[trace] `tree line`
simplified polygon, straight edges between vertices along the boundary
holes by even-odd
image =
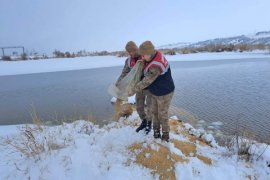
[[[236,44],[238,45],[232,44],[209,44],[209,45],[194,47],[196,46],[191,46],[180,48],[174,48],[170,49],[168,48],[158,49],[161,51],[166,55],[187,54],[197,53],[204,52],[247,52],[257,50],[261,50],[268,51],[270,54],[270,45],[264,44]],[[55,50],[52,54],[52,56],[49,56],[45,54],[40,55],[36,52],[28,54],[27,53],[23,53],[19,55],[13,56],[8,56],[6,55],[1,57],[1,59],[6,61],[21,60],[37,60],[41,59],[58,58],[73,58],[77,57],[96,56],[111,56],[124,57],[128,56],[127,52],[125,51],[115,51],[111,52],[105,51],[95,51],[89,52],[85,50],[81,50],[77,52],[68,52],[70,51],[63,52],[59,50]]]

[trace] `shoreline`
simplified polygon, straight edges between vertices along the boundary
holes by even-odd
[[[0,77],[3,76],[13,75],[32,74],[38,73],[55,72],[63,71],[82,70],[109,67],[123,66],[125,61],[126,57],[104,56],[97,56],[93,57],[88,57],[68,58],[58,59],[38,60],[16,61],[6,62],[8,61],[0,61]],[[205,61],[215,61],[237,59],[257,59],[270,58],[270,53],[247,52],[239,53],[223,52],[225,53],[203,53],[187,54],[167,55],[165,56],[169,62],[182,62]]]

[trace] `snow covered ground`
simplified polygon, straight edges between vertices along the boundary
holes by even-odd
[[[90,57],[68,58],[56,59],[38,60],[18,61],[12,62],[0,61],[0,76],[7,75],[26,74],[46,72],[66,71],[71,70],[90,69],[95,68],[106,67],[119,66],[123,66],[124,62],[126,58],[121,56],[121,58],[113,56],[98,56],[94,57]],[[217,60],[232,59],[255,58],[261,58],[270,57],[269,53],[258,51],[253,52],[235,53],[232,52],[216,53],[208,53],[186,54],[180,54],[173,56],[166,56],[169,61],[187,61],[210,60]]]
[[[191,125],[179,122],[176,117],[171,117],[170,122],[171,130],[170,135],[171,139],[169,143],[163,142],[159,139],[154,139],[152,133],[146,136],[143,132],[136,133],[135,129],[139,122],[138,114],[134,112],[131,117],[111,123],[101,128],[90,122],[84,121],[76,121],[72,123],[54,127],[42,126],[41,127],[30,125],[27,127],[22,125],[18,126],[0,126],[0,179],[48,179],[52,180],[61,179],[135,179],[183,179],[187,180],[196,179],[227,179],[231,180],[246,179],[258,179],[265,180],[270,178],[270,148],[265,144],[254,144],[250,150],[254,155],[251,156],[251,161],[247,162],[239,158],[228,150],[217,145],[212,135],[195,129]]]

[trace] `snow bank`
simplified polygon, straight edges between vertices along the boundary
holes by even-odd
[[[265,160],[269,162],[270,149],[266,149],[264,154],[258,160],[254,160],[251,164],[244,161],[233,156],[227,156],[228,150],[217,145],[213,148],[211,143],[215,141],[212,135],[200,132],[188,124],[182,124],[177,117],[173,117],[170,121],[171,130],[170,135],[171,138],[169,144],[153,137],[153,132],[146,136],[143,132],[137,133],[134,131],[140,122],[136,112],[127,119],[122,118],[117,122],[111,123],[101,128],[90,122],[84,121],[78,121],[68,124],[64,124],[60,126],[42,126],[42,130],[32,130],[36,127],[31,125],[33,137],[36,137],[37,144],[44,143],[43,146],[55,147],[51,149],[47,148],[39,154],[27,157],[22,152],[13,147],[6,145],[7,135],[18,147],[22,139],[25,126],[21,125],[17,128],[14,126],[0,126],[0,132],[5,132],[0,134],[0,148],[1,152],[0,157],[0,179],[68,179],[155,179],[159,177],[165,177],[169,175],[178,179],[228,179],[232,180],[237,179],[269,179],[270,173],[270,168],[265,164]],[[198,138],[192,138],[186,135],[186,131],[192,134],[200,134],[200,137],[211,144],[211,147]],[[259,147],[254,145],[250,150],[260,155],[265,146]]]
[[[260,143],[254,143],[254,144],[250,146],[249,150],[248,150],[251,155],[251,158],[254,164],[256,164],[255,168],[258,173],[262,173],[266,171],[270,172],[270,146],[268,144]],[[267,175],[269,175],[268,179],[270,178],[270,174]]]
[[[257,58],[269,58],[270,56],[269,51],[268,53],[264,51],[254,51],[252,52],[242,52],[244,53],[236,52],[230,52],[212,53],[203,53],[185,54],[179,54],[174,56],[170,56],[166,55],[166,58],[170,61],[189,61],[208,60],[215,60],[234,59],[238,59]]]
[[[0,76],[7,75],[26,74],[48,72],[64,71],[73,70],[88,69],[105,67],[122,66],[124,65],[125,57],[105,56],[97,56],[95,57],[85,57],[69,58],[53,59],[39,60],[17,61],[8,62],[6,61],[0,61]],[[178,54],[174,56],[166,55],[167,61],[187,61],[210,60],[216,60],[233,59],[256,58],[265,58],[270,57],[269,52],[268,54],[264,52],[260,51],[253,52],[248,52],[240,53],[234,52],[212,53],[207,53],[185,54]]]
[[[38,60],[16,61],[6,62],[8,61],[0,61],[0,75],[6,75],[27,74],[47,72],[51,72],[64,71],[74,70],[89,69],[105,67],[122,66],[124,65],[125,59],[126,58],[120,58],[113,56],[96,56],[94,57],[88,57],[66,58],[52,59]]]

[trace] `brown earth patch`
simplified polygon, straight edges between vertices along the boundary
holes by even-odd
[[[196,155],[196,157],[206,164],[208,165],[212,165],[212,160],[210,158],[200,155]]]
[[[193,156],[195,155],[197,151],[196,149],[196,145],[194,143],[188,142],[184,142],[174,139],[173,138],[172,142],[176,148],[177,148],[186,156],[191,156],[189,155]]]
[[[196,143],[197,140],[199,144],[203,146],[210,146],[200,138],[197,138],[196,136],[189,134],[187,130],[186,129],[178,130],[182,128],[183,128],[182,122],[177,120],[171,120],[169,121],[170,129],[171,131],[177,134],[181,134],[186,137],[192,142]],[[180,128],[177,127],[182,127]]]
[[[185,159],[185,158],[178,155],[170,152],[167,147],[163,146],[164,145],[157,144],[157,150],[153,150],[150,146],[145,147],[144,148],[142,144],[134,144],[128,148],[133,152],[136,153],[136,163],[141,165],[152,170],[153,173],[159,174],[159,179],[164,180],[166,179],[175,180],[176,178],[174,170],[175,163],[184,163],[188,162],[188,159]]]

